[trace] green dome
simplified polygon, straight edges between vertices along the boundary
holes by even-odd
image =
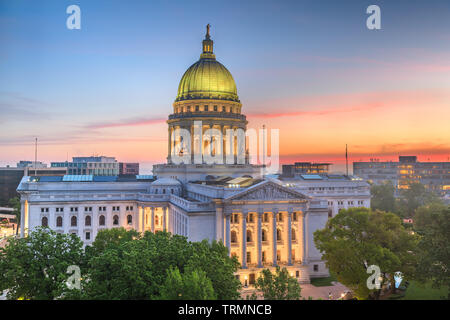
[[[233,101],[239,102],[236,86],[235,82],[231,74],[226,67],[216,60],[213,51],[213,42],[209,36],[209,27],[206,38],[203,42],[203,52],[200,57],[200,60],[189,67],[182,77],[179,84],[177,96],[175,102],[179,101],[197,99],[213,99]]]

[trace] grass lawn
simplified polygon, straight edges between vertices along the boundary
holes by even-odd
[[[317,287],[327,286],[331,286],[334,285],[330,282],[334,281],[338,281],[337,280],[333,275],[331,273],[329,277],[319,278],[312,278],[311,280],[311,284]]]
[[[428,283],[424,285],[414,281],[410,281],[410,283],[402,300],[441,300],[443,297],[447,297],[447,289],[445,288],[435,289],[430,286],[432,285]]]

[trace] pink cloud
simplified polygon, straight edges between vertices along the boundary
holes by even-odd
[[[164,123],[167,119],[165,118],[130,118],[132,119],[128,119],[120,120],[116,122],[107,122],[95,123],[87,125],[86,124],[86,128],[91,129],[97,129],[112,128],[116,127],[133,126],[140,126],[154,124]]]

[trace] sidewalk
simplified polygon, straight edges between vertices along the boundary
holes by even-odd
[[[329,293],[331,292],[334,301],[341,297],[341,294],[350,290],[339,282],[333,282],[333,286],[327,286],[317,287],[311,284],[301,284],[301,297],[307,300],[310,296],[314,300],[322,299],[323,300],[329,300]],[[255,289],[249,288],[241,290],[241,295],[244,300],[247,295],[250,296],[254,291]],[[258,300],[263,298],[262,294],[258,293]]]

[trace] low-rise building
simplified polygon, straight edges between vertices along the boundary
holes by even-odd
[[[397,190],[406,189],[413,183],[421,183],[428,189],[442,196],[449,192],[450,188],[450,162],[418,162],[416,156],[400,156],[398,162],[381,162],[375,159],[369,162],[353,162],[353,174],[362,178],[371,183],[377,184],[381,184],[387,181],[392,183]]]

